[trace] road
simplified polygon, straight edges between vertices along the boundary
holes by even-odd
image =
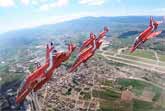
[[[134,61],[134,59],[130,59],[119,56],[119,55],[123,55],[121,54],[123,49],[124,50],[129,49],[127,48],[122,48],[118,50],[116,54],[112,55],[111,55],[107,53],[109,52],[102,49],[108,46],[105,44],[103,44],[100,50],[101,51],[102,51],[101,55],[103,56],[108,60],[109,60],[120,63],[128,65],[135,67],[137,67],[141,69],[152,71],[157,72],[161,74],[165,74],[165,67],[163,66],[158,65],[160,64],[154,64],[147,62],[141,61],[141,58],[139,61],[135,59]],[[155,54],[156,58],[158,58],[158,56],[159,55]],[[147,61],[147,59],[143,58],[144,59]],[[160,62],[158,59],[157,62],[159,61]],[[136,58],[138,58],[137,56]],[[164,62],[163,64],[165,64]]]
[[[96,73],[94,73],[92,79],[92,84],[93,84],[91,88],[91,99],[88,105],[87,111],[89,111],[90,110],[90,106],[93,100],[93,91],[95,84],[95,77]]]
[[[155,55],[156,60],[157,62],[158,67],[160,62],[158,55],[156,51],[152,50]]]
[[[78,107],[78,104],[77,104],[79,100],[80,94],[82,90],[82,88],[79,93],[78,91],[78,95],[75,101],[76,101],[75,104],[75,109],[74,107],[75,111],[76,111]]]

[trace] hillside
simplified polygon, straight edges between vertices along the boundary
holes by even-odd
[[[0,46],[4,43],[11,43],[11,40],[13,44],[28,44],[32,42],[32,41],[43,40],[47,39],[47,37],[58,35],[65,35],[78,33],[85,32],[85,33],[90,32],[99,32],[105,26],[109,26],[111,29],[111,34],[114,35],[120,35],[129,31],[142,31],[148,24],[148,18],[150,17],[144,16],[125,16],[121,17],[85,17],[73,20],[55,24],[45,25],[42,26],[29,29],[25,29],[7,32],[2,34],[0,34],[0,41],[4,41],[2,42],[1,42]],[[158,20],[160,20],[162,18],[160,17],[154,17]]]

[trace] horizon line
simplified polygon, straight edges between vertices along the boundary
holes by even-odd
[[[54,23],[44,23],[42,24],[29,27],[23,27],[17,28],[12,30],[12,29],[7,31],[1,32],[0,31],[0,35],[2,35],[6,33],[17,31],[24,30],[33,29],[34,28],[41,27],[49,25],[54,25],[62,23],[71,21],[76,20],[83,18],[90,17],[98,18],[103,17],[147,17],[152,16],[150,15],[123,15],[119,16],[121,15],[116,15],[112,16],[108,15],[109,16],[84,16],[75,18],[62,21],[61,21]],[[152,15],[154,17],[163,17],[163,15]]]

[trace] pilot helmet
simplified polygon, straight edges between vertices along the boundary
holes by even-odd
[[[55,44],[52,42],[49,44],[52,46]]]

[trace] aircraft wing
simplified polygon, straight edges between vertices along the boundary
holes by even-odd
[[[82,48],[86,47],[87,46],[91,43],[92,39],[89,38],[89,39],[83,42]]]
[[[148,39],[150,39],[159,35],[163,32],[161,31],[156,31],[158,32],[154,32],[150,34],[147,38]]]
[[[162,24],[164,22],[162,21],[157,21],[157,24]]]
[[[78,58],[76,61],[69,70],[69,72],[71,72],[75,71],[77,67],[81,65],[81,64],[85,62],[92,57],[93,54],[92,53],[88,53],[88,54],[83,57],[84,58]]]

